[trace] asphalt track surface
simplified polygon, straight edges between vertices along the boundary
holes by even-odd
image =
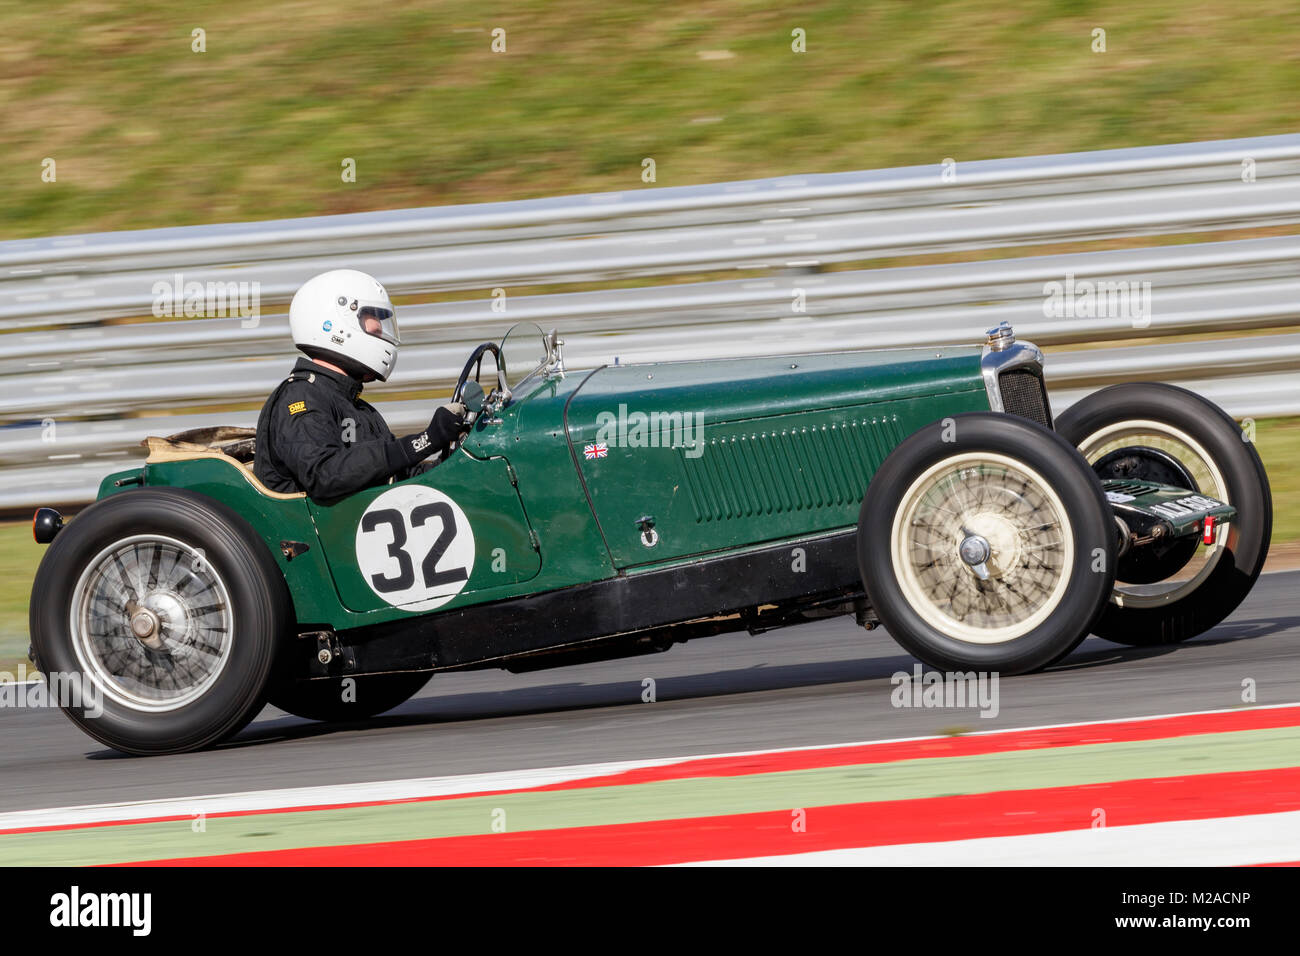
[[[1300,702],[1300,570],[1263,575],[1249,599],[1224,624],[1186,644],[1152,649],[1124,648],[1092,637],[1049,671],[1001,680],[997,717],[981,718],[979,710],[894,708],[890,676],[916,664],[881,628],[868,633],[843,617],[755,636],[727,635],[702,639],[657,655],[518,675],[489,671],[436,676],[419,696],[385,715],[358,723],[325,725],[295,718],[269,707],[235,739],[212,752],[136,759],[101,747],[55,710],[0,709],[0,811],[547,767],[607,761],[771,749],[1241,707],[1243,680],[1254,680],[1257,704]],[[644,678],[654,678],[655,703],[642,702]]]

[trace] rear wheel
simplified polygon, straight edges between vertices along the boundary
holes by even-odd
[[[882,622],[900,644],[921,660],[937,668],[1018,673],[1042,668],[1068,653],[1085,635],[1109,594],[1113,578],[1115,539],[1113,525],[1099,482],[1073,448],[1049,430],[1029,421],[998,414],[977,413],[957,416],[918,431],[894,450],[873,478],[861,508],[858,533],[859,564],[868,596]]]
[[[64,711],[91,736],[121,751],[139,754],[175,753],[209,747],[241,729],[261,708],[279,637],[288,630],[293,616],[285,584],[265,545],[236,513],[207,497],[178,489],[146,489],[121,493],[91,506],[60,532],[42,561],[34,583],[30,619],[33,647],[40,670],[70,686],[75,676],[81,691],[62,700]]]
[[[1267,476],[1255,448],[1231,417],[1213,403],[1185,389],[1158,383],[1129,383],[1102,389],[1079,401],[1057,418],[1056,426],[1102,477],[1146,479],[1181,486],[1232,504],[1238,515],[1217,530],[1212,545],[1203,548],[1195,536],[1170,543],[1158,552],[1121,561],[1115,589],[1094,630],[1102,638],[1129,645],[1155,645],[1184,641],[1221,623],[1246,597],[1265,564],[1272,527],[1272,499]]]
[[[400,672],[389,674],[364,675],[353,678],[325,678],[287,683],[275,688],[270,695],[270,703],[292,715],[318,721],[340,721],[365,719],[388,711],[409,699],[421,690],[431,678],[432,672]]]

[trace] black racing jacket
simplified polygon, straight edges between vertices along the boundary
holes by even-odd
[[[272,392],[261,412],[257,423],[254,473],[267,487],[278,492],[305,492],[314,499],[332,501],[390,480],[406,478],[421,457],[412,454],[409,443],[394,436],[378,411],[360,397],[362,385],[354,379],[301,357],[289,377]]]

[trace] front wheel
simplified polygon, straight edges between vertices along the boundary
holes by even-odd
[[[1068,442],[1034,422],[1000,414],[970,413],[937,422],[912,435],[891,453],[871,481],[860,512],[857,545],[864,586],[880,620],[899,643],[923,662],[940,669],[993,671],[1009,674],[1038,670],[1065,655],[1083,639],[1108,598],[1114,576],[1115,528],[1099,481]]]

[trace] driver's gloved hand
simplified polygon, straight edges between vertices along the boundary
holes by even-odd
[[[449,403],[439,407],[425,431],[398,439],[398,443],[406,454],[408,466],[416,464],[459,438],[467,411],[465,405],[458,403]]]

